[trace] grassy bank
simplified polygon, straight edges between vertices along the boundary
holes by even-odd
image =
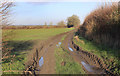
[[[4,40],[2,44],[4,45],[2,50],[4,55],[7,51],[9,53],[5,56],[6,57],[2,59],[2,67],[3,73],[12,74],[17,74],[22,72],[16,72],[19,71],[23,71],[25,68],[25,62],[27,61],[27,57],[28,53],[30,53],[34,47],[33,47],[35,44],[36,43],[35,40],[45,40],[49,38],[58,34],[66,32],[71,30],[73,29],[63,28],[53,28],[49,29],[18,29],[12,30],[14,29],[6,29],[1,31],[3,31],[2,36],[3,34],[3,40]],[[14,71],[12,72],[7,72],[9,71]]]
[[[85,74],[85,73],[80,64],[74,61],[72,57],[70,55],[68,50],[64,50],[60,47],[62,47],[62,44],[61,46],[55,49],[55,54],[56,62],[56,66],[55,70],[56,68],[56,73],[59,74]],[[61,39],[64,40],[65,36]]]
[[[99,45],[82,37],[80,36],[79,35],[79,40],[75,38],[73,40],[75,43],[76,44],[82,48],[82,49],[93,53],[102,59],[107,66],[106,65],[107,69],[109,69],[113,72],[117,74],[120,74],[120,64],[119,66],[120,62],[119,59],[120,57],[119,52],[120,54],[119,50],[114,50],[110,48],[104,47],[103,45]]]

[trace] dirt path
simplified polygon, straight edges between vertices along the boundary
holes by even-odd
[[[28,61],[27,60],[26,67],[27,72],[28,71],[32,71],[32,75],[33,73],[36,74],[55,74],[55,66],[56,66],[54,54],[55,52],[54,51],[56,47],[56,43],[57,45],[59,41],[60,42],[62,37],[66,34],[70,33],[68,32],[60,34],[48,39],[49,40],[44,41],[40,41],[40,43],[38,40],[38,44],[35,44],[37,45],[33,48],[35,48],[33,52],[31,54]],[[44,63],[41,68],[39,65],[39,61],[42,56],[44,60]]]
[[[75,42],[71,41],[73,40],[73,36],[75,31],[73,31],[69,34],[68,34],[63,42],[64,46],[63,44],[64,49],[65,49],[69,50],[70,54],[76,62],[77,62],[82,65],[83,69],[85,70],[87,74],[113,74],[108,70],[107,70],[102,60],[97,56],[90,52],[82,50],[82,48],[73,43]],[[75,51],[70,51],[69,47],[73,49]]]
[[[55,62],[54,51],[56,47],[56,43],[57,45],[59,41],[60,42],[62,37],[65,35],[67,35],[62,43],[63,44],[63,48],[69,50],[70,54],[76,62],[77,62],[82,65],[83,69],[85,70],[87,74],[104,74],[108,73],[106,74],[111,73],[105,69],[105,65],[104,65],[103,61],[102,61],[95,55],[89,52],[82,50],[83,49],[74,44],[74,42],[72,42],[72,40],[75,30],[74,30],[66,33],[64,33],[60,34],[53,37],[47,40],[37,44],[39,46],[36,46],[37,50],[36,48],[34,52],[33,51],[33,56],[32,54],[30,59],[32,60],[29,60],[26,68],[28,71],[32,71],[32,75],[33,73],[36,74],[55,74],[55,68],[56,64]],[[44,59],[44,63],[42,67],[40,69],[39,62],[40,57],[43,57]],[[70,51],[68,47],[70,47],[75,51]]]
[[[38,73],[43,74],[55,74],[55,67],[56,63],[55,62],[54,51],[56,47],[56,43],[57,45],[58,41],[59,43],[64,34],[62,34],[57,37],[51,39],[53,40],[50,40],[49,44],[48,42],[46,43],[47,45],[43,48],[39,54],[40,54],[40,58],[42,55],[44,59],[44,64],[43,65],[41,69],[40,67],[40,72]]]

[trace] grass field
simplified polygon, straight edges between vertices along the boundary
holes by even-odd
[[[10,54],[10,56],[15,55],[14,59],[13,57],[6,58],[2,60],[2,70],[5,71],[14,71],[12,72],[3,72],[6,74],[17,74],[22,72],[15,72],[18,71],[23,71],[25,68],[25,64],[24,64],[27,59],[27,56],[30,51],[32,51],[33,46],[34,44],[34,40],[45,40],[49,38],[58,34],[66,32],[71,30],[74,28],[54,28],[56,29],[53,28],[49,29],[18,29],[12,30],[14,29],[10,30],[2,30],[2,33],[4,40],[8,42],[8,45],[6,45],[12,48],[11,52],[12,51]]]
[[[68,50],[64,50],[60,47],[62,47],[62,44],[57,48],[55,50],[56,63],[56,67],[55,70],[56,68],[56,73],[59,74],[85,74],[85,73],[80,64],[74,61],[74,60],[70,55],[69,51]],[[61,40],[61,43],[63,41],[66,36],[65,34]],[[65,62],[65,65],[62,65],[62,62]]]
[[[9,30],[7,29],[2,31],[3,36],[9,35],[12,37],[9,37],[9,41],[10,39],[15,41],[28,40],[42,39],[47,39],[52,36],[54,36],[58,34],[72,30],[74,28],[52,28],[50,29],[17,29],[13,30],[15,29]]]
[[[110,69],[112,70],[110,71],[113,71],[115,73],[120,74],[119,66],[120,62],[119,60],[120,56],[119,54],[119,50],[115,50],[108,48],[104,47],[101,45],[97,45],[93,42],[85,39],[85,38],[79,36],[79,41],[77,41],[74,37],[73,41],[84,50],[88,51],[93,53],[102,59],[107,66],[108,64],[107,68]]]

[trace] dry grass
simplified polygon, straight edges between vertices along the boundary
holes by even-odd
[[[100,6],[89,14],[85,19],[85,20],[83,24],[79,30],[79,33],[85,37],[90,40],[92,40],[97,43],[99,44],[103,44],[102,45],[114,48],[120,48],[120,18],[119,20],[120,16],[120,13],[118,11],[118,3],[104,3],[104,4]]]

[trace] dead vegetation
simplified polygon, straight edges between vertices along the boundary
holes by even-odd
[[[79,31],[79,35],[80,34],[88,39],[93,41],[99,44],[101,44],[108,47],[116,48],[120,48],[120,21],[119,17],[120,19],[120,14],[118,10],[118,3],[106,3],[96,9],[92,12],[86,17],[84,22],[80,29],[77,31]]]

